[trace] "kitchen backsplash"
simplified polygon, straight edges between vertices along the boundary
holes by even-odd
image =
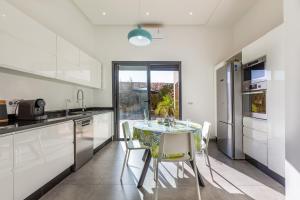
[[[48,79],[43,79],[22,73],[7,71],[0,68],[0,99],[3,99],[7,101],[8,109],[8,114],[13,114],[15,109],[15,104],[9,105],[9,101],[13,102],[20,99],[30,99],[43,98],[46,102],[46,110],[57,110],[66,108],[66,103],[67,99],[71,99],[67,106],[70,108],[77,108],[81,106],[77,103],[76,98],[77,91],[79,88],[84,90],[85,102],[86,106],[90,107],[95,106],[94,101],[94,94],[95,90],[91,88],[87,88],[71,84]]]

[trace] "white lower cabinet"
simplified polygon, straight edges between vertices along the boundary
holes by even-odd
[[[93,117],[93,122],[94,140],[94,149],[95,149],[105,142],[107,140],[113,136],[113,112],[108,112],[103,114],[95,115]]]
[[[244,136],[243,139],[243,145],[244,153],[256,160],[265,165],[266,167],[268,163],[268,148],[267,144],[263,142],[247,136]]]
[[[13,137],[11,134],[10,136],[6,136],[0,137],[0,199],[7,200],[13,200]]]
[[[69,167],[73,165],[74,161],[74,136],[73,121],[62,123],[24,131],[15,134],[14,139],[14,199],[19,200],[24,199],[48,182]]]
[[[266,120],[261,120],[247,117],[243,117],[243,126],[244,124],[243,131],[243,147],[244,153],[263,164],[266,166],[268,165],[268,132],[267,125],[268,125]]]

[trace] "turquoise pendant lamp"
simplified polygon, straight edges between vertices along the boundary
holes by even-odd
[[[150,44],[151,44],[152,40],[152,35],[147,31],[140,26],[137,26],[139,27],[132,30],[128,33],[128,40],[132,45],[139,46],[146,46]]]

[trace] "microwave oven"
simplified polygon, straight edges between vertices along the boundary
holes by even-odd
[[[266,62],[266,56],[261,57],[253,61],[243,65],[243,80],[244,84],[252,84],[258,82],[264,81],[267,79],[266,76],[265,64]]]

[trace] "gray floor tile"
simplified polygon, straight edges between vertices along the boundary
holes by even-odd
[[[143,187],[139,190],[136,187],[143,165],[142,157],[143,151],[132,152],[129,162],[129,166],[125,168],[125,170],[122,183],[120,180],[120,175],[125,154],[124,151],[124,144],[119,142],[112,142],[106,146],[94,156],[95,157],[79,170],[69,176],[62,182],[44,196],[41,200],[75,200],[79,199],[86,200],[149,200],[154,198],[155,187],[155,183],[153,179],[153,173],[152,164],[148,171]],[[214,181],[211,177],[208,168],[205,164],[203,157],[199,155],[197,157],[197,165],[204,179],[206,186],[201,189],[201,194],[202,200],[227,200],[270,199],[279,200],[284,199],[284,187],[246,161],[235,161],[231,160],[218,151],[215,144],[211,142],[210,149],[210,157],[213,169]],[[194,174],[191,168],[185,165],[185,172],[183,177],[180,167],[179,179],[177,176],[177,165],[170,163],[164,163],[160,165],[159,192],[159,199],[168,200],[191,200],[196,199],[196,191]]]

